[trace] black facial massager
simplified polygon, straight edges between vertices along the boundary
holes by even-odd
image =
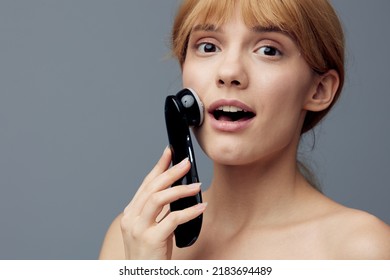
[[[194,90],[186,88],[173,95],[167,96],[165,103],[165,117],[169,143],[172,153],[172,164],[174,165],[180,162],[187,157],[191,164],[191,168],[187,174],[175,182],[172,186],[183,185],[199,182],[194,154],[189,127],[194,126],[200,126],[203,121],[204,109],[203,105]],[[202,214],[194,219],[186,223],[179,225],[174,232],[175,236],[176,246],[180,248],[190,246],[196,241],[199,235],[202,223]],[[181,210],[192,206],[202,202],[201,191],[197,195],[180,199],[170,204],[171,211]]]

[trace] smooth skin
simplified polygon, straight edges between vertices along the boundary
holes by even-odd
[[[339,80],[337,72],[332,70],[322,75],[313,72],[302,57],[299,49],[292,38],[282,32],[248,28],[237,13],[232,19],[218,29],[198,27],[191,34],[183,69],[183,86],[195,89],[205,106],[206,112],[203,125],[194,131],[200,146],[214,162],[214,175],[210,186],[203,196],[205,203],[180,211],[169,213],[167,206],[170,202],[182,197],[194,195],[199,189],[200,185],[168,187],[189,170],[188,160],[169,169],[171,155],[169,149],[165,150],[158,163],[145,179],[135,196],[123,213],[116,218],[108,230],[100,255],[101,259],[358,259],[390,259],[390,227],[370,214],[345,207],[331,200],[313,188],[298,171],[296,156],[301,131],[306,111],[322,111],[331,104],[338,87]],[[256,115],[241,128],[225,120],[216,121],[212,113],[215,102],[244,104]],[[177,225],[185,222],[204,212],[204,220],[200,237],[193,246],[181,250],[173,245],[173,232]]]

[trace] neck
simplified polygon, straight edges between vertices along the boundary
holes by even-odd
[[[259,162],[243,166],[229,166],[217,164],[214,165],[214,176],[206,197],[209,202],[208,211],[213,220],[223,223],[235,228],[233,231],[246,226],[258,226],[278,222],[286,219],[297,200],[298,194],[307,189],[308,185],[299,172],[294,154],[283,153],[275,159]]]

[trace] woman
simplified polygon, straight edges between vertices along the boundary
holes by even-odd
[[[167,204],[180,198],[196,194],[201,189],[199,184],[169,188],[171,184],[186,173],[190,166],[187,160],[169,169],[171,157],[169,149],[165,150],[161,158],[145,179],[135,196],[122,214],[115,219],[106,236],[99,258],[106,259],[356,259],[390,259],[390,227],[368,213],[344,207],[331,200],[316,190],[300,172],[297,160],[297,150],[301,135],[310,130],[328,113],[340,95],[344,80],[344,40],[340,23],[331,5],[325,0],[291,0],[287,1],[265,0],[185,0],[179,10],[173,27],[172,40],[173,51],[182,68],[183,86],[193,88],[203,101],[206,111],[204,124],[193,131],[201,147],[214,163],[213,179],[207,191],[203,193],[204,203],[181,211],[167,212]],[[192,219],[204,212],[202,232],[195,244],[184,249],[175,248],[172,241],[174,229],[180,224]],[[236,120],[232,116],[232,111],[246,111]]]

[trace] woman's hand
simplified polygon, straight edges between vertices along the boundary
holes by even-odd
[[[168,212],[162,217],[163,208],[172,202],[184,197],[196,195],[200,190],[200,183],[178,186],[170,188],[172,184],[187,173],[190,168],[190,162],[186,159],[169,169],[171,158],[171,152],[169,148],[166,148],[162,156],[151,172],[147,175],[133,199],[125,209],[121,222],[121,228],[125,249],[126,259],[170,259],[172,254],[173,238],[173,233],[177,226],[193,219],[200,215],[205,209],[206,203],[199,204],[180,211]]]

